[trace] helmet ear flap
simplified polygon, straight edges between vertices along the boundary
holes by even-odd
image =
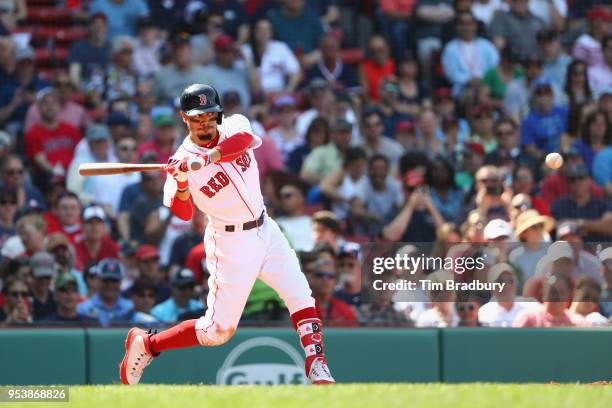
[[[222,123],[223,114],[222,112],[218,112],[217,114],[217,118],[216,120],[219,125],[223,124]]]

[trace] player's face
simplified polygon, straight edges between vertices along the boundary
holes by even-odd
[[[193,116],[188,116],[181,111],[181,115],[188,128],[191,139],[193,142],[200,146],[205,146],[211,143],[217,135],[217,124],[216,119],[217,113],[213,112],[208,112]]]

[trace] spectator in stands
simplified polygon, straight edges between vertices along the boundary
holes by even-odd
[[[438,156],[431,160],[426,170],[425,177],[426,183],[429,187],[429,192],[432,202],[445,220],[450,221],[454,220],[459,212],[464,200],[464,195],[455,185],[455,174],[451,163],[442,156]]]
[[[166,206],[161,206],[149,213],[145,221],[144,232],[144,239],[147,243],[152,244],[158,247],[160,252],[160,260],[161,264],[165,269],[169,264],[171,251],[174,240],[179,236],[189,230],[191,223],[180,218],[175,215]]]
[[[151,114],[152,122],[154,127],[153,136],[151,139],[139,145],[137,151],[139,158],[145,153],[151,151],[155,152],[162,163],[166,163],[170,157],[174,154],[176,141],[175,125],[176,125],[172,108],[165,106],[152,108]]]
[[[597,153],[594,158],[592,167],[593,171],[593,177],[597,183],[605,189],[605,193],[607,197],[612,197],[612,146],[608,146]]]
[[[103,208],[97,205],[93,205],[84,209],[83,214],[83,239],[76,244],[76,252],[78,260],[82,265],[87,265],[91,263],[97,263],[106,258],[118,258],[119,247],[117,243],[111,239],[108,233],[106,224],[107,218]]]
[[[169,265],[172,270],[185,265],[188,256],[191,250],[201,242],[207,222],[207,216],[201,211],[194,209],[189,230],[184,232],[176,237],[173,242],[170,253]]]
[[[212,62],[214,55],[214,51],[212,45],[215,39],[220,35],[224,33],[223,27],[224,21],[224,13],[218,13],[209,11],[207,12],[199,12],[194,23],[198,28],[198,33],[190,37],[190,42],[192,49],[193,57],[193,61],[198,64],[206,65]],[[199,31],[203,28],[202,32]]]
[[[546,243],[547,238],[545,234],[554,229],[554,220],[547,216],[540,215],[538,211],[531,209],[523,212],[517,218],[515,226],[515,236],[522,244],[510,252],[509,257],[509,262],[516,267],[520,276],[520,281],[524,282],[529,278],[534,275],[537,263],[546,253],[547,247]]]
[[[515,196],[522,194],[527,196],[529,203],[527,204],[523,201],[519,200],[511,205],[516,209],[521,209],[523,210],[533,208],[543,215],[550,215],[550,204],[541,198],[535,195],[535,178],[530,166],[521,164],[516,166],[512,174],[512,190]],[[522,208],[525,204],[526,208]]]
[[[560,41],[558,32],[553,30],[545,30],[538,32],[537,37],[538,45],[544,61],[543,70],[543,76],[549,79],[557,89],[564,89],[566,80],[568,67],[572,61],[572,58],[564,52]]]
[[[215,55],[213,63],[204,67],[204,79],[200,78],[199,82],[207,83],[215,87],[219,94],[223,95],[230,91],[234,91],[238,93],[240,97],[240,101],[246,106],[250,106],[251,102],[251,88],[255,85],[256,77],[255,73],[243,61],[238,59],[238,50],[237,46],[232,38],[225,34],[221,34],[215,39],[213,44],[215,51]]]
[[[79,293],[77,283],[74,277],[69,274],[59,274],[55,280],[53,296],[56,306],[55,311],[51,314],[40,319],[36,319],[47,323],[51,322],[56,323],[60,323],[63,325],[96,326],[100,323],[96,319],[77,312],[77,306],[79,299]]]
[[[301,78],[301,72],[299,62],[285,42],[274,40],[272,26],[268,19],[260,19],[253,24],[248,44],[241,45],[240,51],[246,62],[252,65],[256,71],[261,89],[264,93],[278,92],[282,91],[289,92],[294,92]]]
[[[300,135],[305,135],[310,123],[317,117],[325,118],[332,124],[337,117],[336,113],[338,109],[336,96],[326,81],[316,78],[310,82],[306,88],[309,103],[311,108],[301,113],[297,118],[296,127]]]
[[[599,312],[598,305],[600,301],[601,291],[601,287],[599,283],[593,279],[585,276],[577,280],[575,285],[573,298],[569,311],[577,314],[583,316],[586,322],[594,326],[604,326],[609,324],[608,319]]]
[[[57,200],[57,211],[56,209],[57,218],[52,218],[52,222],[47,225],[47,233],[59,232],[68,237],[72,244],[76,246],[83,238],[81,219],[81,212],[82,208],[81,203],[77,195],[69,191],[67,191],[60,194]]]
[[[16,276],[9,276],[5,281],[2,290],[5,300],[3,307],[0,311],[0,323],[7,324],[15,324],[32,323],[32,316],[31,305],[29,301],[30,292],[26,281]]]
[[[53,256],[47,252],[38,252],[33,254],[30,259],[30,263],[33,279],[31,287],[33,300],[32,307],[32,313],[34,320],[40,320],[55,312],[56,306],[51,289],[51,283],[57,274],[57,270]]]
[[[29,214],[18,219],[16,226],[17,232],[25,248],[25,254],[29,256],[40,251],[44,251],[44,244],[46,223],[40,215],[34,214]]]
[[[33,49],[29,46],[15,48],[13,43],[7,44],[6,61],[3,63],[6,74],[1,77],[3,84],[0,90],[0,123],[4,123],[8,132],[23,131],[23,125],[28,108],[36,99],[36,93],[44,88],[48,86],[48,82],[41,79],[36,72],[34,61],[34,54]]]
[[[497,50],[491,42],[485,39],[476,36],[477,23],[473,15],[469,12],[463,12],[456,15],[456,20],[458,37],[450,41],[444,48],[441,59],[443,69],[446,76],[453,85],[453,91],[454,95],[458,95],[465,91],[468,87],[474,87],[479,85],[481,79],[488,70],[495,67],[499,64],[499,55]]]
[[[290,152],[299,146],[303,141],[296,128],[297,106],[297,101],[292,95],[284,94],[274,98],[273,105],[278,114],[278,125],[269,130],[268,136],[274,141],[277,148],[281,155],[284,162],[288,162]]]
[[[607,35],[602,41],[603,60],[601,64],[594,66],[590,66],[588,69],[588,77],[590,88],[596,91],[597,96],[603,90],[612,86],[612,35]]]
[[[0,181],[4,189],[15,189],[17,201],[17,208],[21,208],[25,206],[34,204],[40,208],[46,208],[44,196],[38,188],[26,180],[26,171],[23,158],[10,154],[4,158],[2,165],[2,176]]]
[[[398,61],[396,73],[398,89],[398,103],[396,108],[399,113],[413,119],[417,117],[420,110],[421,103],[427,100],[429,93],[428,87],[422,82],[418,80],[419,75],[418,64],[409,54],[402,59]]]
[[[555,219],[560,220],[577,220],[582,235],[585,242],[591,243],[596,242],[607,242],[612,241],[612,203],[592,196],[590,189],[591,180],[588,169],[583,164],[579,164],[566,169],[565,174],[568,181],[568,195],[555,201],[552,205],[551,211]]]
[[[335,297],[354,307],[359,308],[362,304],[366,303],[363,297],[366,287],[362,286],[361,269],[362,255],[358,244],[350,242],[345,242],[340,248],[337,258],[336,270],[337,270],[339,284],[333,293]]]
[[[593,95],[588,79],[587,72],[587,65],[583,61],[574,59],[568,67],[564,91],[567,98],[570,111],[568,121],[568,131],[571,135],[575,135],[579,132],[585,110],[591,107]]]
[[[523,63],[524,73],[524,77],[519,77],[510,81],[507,86],[503,101],[502,107],[505,114],[511,117],[516,123],[521,123],[523,119],[529,112],[531,107],[530,102],[531,91],[536,81],[541,78],[543,65],[543,60],[538,56],[533,56],[526,59]]]
[[[87,293],[84,297],[84,299],[89,299],[93,297],[99,291],[100,285],[100,274],[96,264],[87,265],[84,269],[83,276],[84,281],[85,280],[87,288]]]
[[[366,154],[361,147],[349,147],[346,152],[342,168],[335,170],[324,178],[319,185],[320,192],[331,202],[331,210],[341,219],[345,219],[349,216],[352,201],[363,191],[367,182],[366,168],[367,164]]]
[[[416,125],[414,121],[406,120],[402,120],[397,123],[394,134],[395,136],[395,140],[403,147],[404,151],[417,151],[422,150],[421,143],[420,139],[417,138],[416,131]]]
[[[202,309],[204,305],[198,300],[194,299],[195,280],[194,273],[190,270],[185,268],[181,268],[172,275],[170,280],[172,287],[172,297],[163,302],[158,304],[151,309],[151,315],[160,322],[169,323],[177,321],[179,315],[188,312]]]
[[[40,123],[33,126],[24,136],[25,149],[27,158],[34,163],[35,174],[37,178],[40,177],[39,182],[43,184],[54,175],[64,176],[73,158],[73,152],[81,137],[80,131],[68,123],[59,121],[58,115],[60,107],[57,92],[50,88],[46,88],[37,94],[37,102],[41,118]]]
[[[518,281],[515,270],[512,265],[505,263],[498,263],[490,268],[488,275],[488,281],[492,283],[504,284],[502,289],[491,293],[491,300],[480,308],[478,312],[478,320],[483,326],[494,327],[511,327],[517,315],[530,306],[527,302],[523,302],[516,298]]]
[[[391,57],[389,47],[385,38],[376,34],[370,38],[368,45],[368,57],[362,63],[360,67],[359,74],[360,81],[365,97],[375,102],[379,101],[380,97],[380,89],[381,85],[385,79],[394,75],[396,69],[395,62]]]
[[[0,35],[4,35],[14,31],[18,28],[18,24],[25,20],[27,13],[27,7],[26,0],[10,0],[2,2],[2,8],[0,12]]]
[[[299,174],[305,159],[310,153],[314,149],[329,143],[330,135],[330,129],[329,122],[325,119],[321,117],[317,117],[311,121],[304,137],[304,143],[296,148],[289,154],[287,166],[290,171],[294,174]]]
[[[526,165],[531,168],[535,168],[534,159],[527,155],[521,154],[520,143],[520,139],[517,127],[514,121],[508,118],[502,118],[494,123],[494,133],[496,144],[495,148],[486,155],[485,162],[487,164],[503,166],[508,166],[514,172],[519,165]]]
[[[553,89],[551,84],[547,82],[541,82],[534,85],[534,108],[525,119],[521,127],[521,144],[527,153],[539,159],[543,158],[545,154],[550,152],[559,151],[561,137],[567,129],[567,124],[568,112],[567,108],[558,106],[553,106]]]
[[[107,35],[108,31],[107,18],[105,14],[99,12],[93,14],[89,17],[88,26],[89,32],[87,38],[76,42],[72,44],[68,58],[70,77],[74,84],[79,85],[88,80],[94,74],[105,71],[110,62],[111,54],[111,45]]]
[[[150,279],[144,278],[139,278],[134,282],[129,291],[134,307],[131,312],[127,317],[131,324],[135,324],[143,326],[150,326],[159,324],[158,320],[151,315],[151,311],[155,304],[156,294],[156,286]]]
[[[137,38],[134,44],[134,50],[133,57],[134,67],[139,77],[144,78],[152,77],[161,68],[160,59],[160,51],[163,44],[161,37],[159,28],[155,25],[154,21],[148,18],[143,18],[138,21],[138,33]]]
[[[138,19],[149,15],[149,8],[145,0],[93,0],[89,11],[92,16],[98,13],[102,13],[106,16],[108,23],[108,34],[111,39],[121,35],[126,35],[135,37],[136,33]]]
[[[507,11],[501,11],[496,14],[490,26],[490,35],[494,43],[498,49],[502,49],[508,43],[521,59],[534,56],[537,52],[536,34],[547,26],[545,22],[539,17],[533,14],[529,9],[527,0],[509,0],[510,9]]]
[[[336,258],[334,249],[328,245],[321,245],[315,248],[315,253],[317,254],[316,269],[311,272],[309,268],[305,271],[307,279],[311,287],[315,301],[315,306],[318,314],[326,325],[354,325],[356,321],[355,313],[351,306],[334,296],[334,288],[337,282],[338,277],[335,267]]]
[[[556,240],[568,242],[572,247],[576,266],[571,272],[571,277],[576,279],[582,276],[588,276],[598,282],[603,284],[603,279],[599,272],[599,262],[596,256],[584,249],[584,242],[580,234],[580,230],[577,222],[565,221],[558,224],[556,231]]]
[[[506,45],[500,52],[500,61],[498,65],[491,68],[484,73],[481,84],[487,87],[489,91],[489,97],[493,100],[489,101],[495,106],[499,106],[503,102],[507,87],[513,80],[521,79],[524,77],[524,73],[516,55],[513,51],[510,45]]]
[[[411,0],[406,1],[392,0],[382,0],[376,13],[380,24],[383,35],[390,40],[392,50],[395,58],[399,58],[407,47],[408,35],[410,28],[410,22],[412,18],[412,14],[415,1]]]
[[[154,86],[158,100],[165,103],[172,101],[182,92],[182,90],[191,84],[204,82],[208,79],[207,72],[204,67],[194,62],[189,36],[187,33],[181,32],[172,37],[172,43],[173,57],[168,65],[162,68],[156,73],[155,78]]]
[[[54,233],[47,236],[45,249],[53,256],[58,270],[58,276],[64,274],[72,276],[77,284],[79,293],[82,297],[87,295],[87,286],[80,270],[76,268],[76,251],[66,236],[60,233]],[[83,265],[79,265],[79,269],[83,269]]]
[[[453,273],[445,270],[439,270],[427,275],[426,278],[429,282],[430,280],[428,294],[433,306],[419,315],[415,325],[418,327],[454,327],[458,325],[459,321],[459,317],[454,306],[456,298],[456,292],[444,289],[437,289],[434,284],[442,284],[445,289],[448,281],[454,281]]]
[[[586,116],[581,127],[579,138],[574,144],[574,148],[579,151],[583,158],[584,162],[588,169],[593,169],[593,159],[598,152],[603,150],[612,144],[612,125],[605,114],[600,111],[593,111]]]
[[[306,71],[305,80],[308,83],[317,78],[325,80],[334,90],[341,90],[350,89],[358,86],[357,74],[352,67],[343,63],[341,55],[341,42],[337,35],[329,33],[323,36],[319,43],[319,48],[321,55],[320,59]]]
[[[459,320],[457,326],[462,327],[477,327],[481,326],[481,322],[479,320],[479,310],[480,308],[479,297],[477,293],[467,292],[459,292],[455,305],[456,312]]]
[[[513,323],[513,327],[545,327],[568,326],[589,326],[583,317],[568,310],[566,306],[570,300],[570,282],[566,277],[556,272],[545,280],[543,290],[543,296],[544,302],[541,304],[536,304],[531,308],[525,310],[518,314]]]
[[[405,175],[404,182],[404,190],[407,198],[402,208],[395,218],[383,228],[382,233],[383,238],[393,241],[410,242],[433,242],[435,239],[435,231],[444,223],[444,219],[433,203],[431,196],[427,188],[424,184],[424,178],[422,174],[419,170],[412,170]]]
[[[403,153],[401,145],[394,140],[383,135],[384,126],[381,113],[378,110],[364,109],[361,116],[363,131],[363,147],[368,158],[370,158],[377,154],[383,155],[389,160],[392,173],[396,174],[399,159]]]
[[[417,137],[420,139],[421,151],[431,158],[437,155],[442,155],[447,154],[450,147],[444,143],[444,135],[439,127],[438,117],[436,115],[434,111],[428,108],[424,108],[420,112],[417,123]]]
[[[312,217],[312,233],[315,244],[315,248],[323,244],[331,246],[335,254],[339,253],[341,245],[346,241],[340,236],[341,228],[338,217],[331,211],[322,210],[314,213]]]
[[[17,194],[14,189],[4,188],[0,192],[0,248],[5,243],[8,238],[15,235],[16,232],[15,227],[15,217],[17,213]]]
[[[67,123],[78,129],[83,130],[87,128],[90,122],[88,115],[83,106],[73,101],[74,85],[71,81],[67,71],[61,70],[55,74],[52,84],[57,93],[60,106],[58,117],[59,121]],[[27,112],[25,120],[24,131],[28,131],[33,125],[40,123],[41,119],[37,104],[31,104]]]
[[[604,58],[602,46],[602,42],[604,38],[610,31],[610,24],[612,21],[612,13],[608,8],[601,6],[595,6],[589,10],[587,18],[589,23],[588,32],[581,35],[575,41],[572,52],[574,57],[585,62],[588,66],[595,66],[603,64]]]
[[[151,213],[159,209],[162,205],[162,194],[163,184],[162,175],[158,172],[144,172],[141,176],[142,193],[136,199],[133,203],[129,212],[129,238],[142,242],[145,240],[145,227],[148,218]]]
[[[156,286],[156,304],[160,303],[166,300],[170,297],[171,293],[170,287],[165,283],[163,273],[160,267],[160,254],[155,246],[144,244],[139,247],[135,254],[138,268],[140,272],[140,277],[151,279]]]
[[[612,316],[612,247],[608,247],[600,252],[598,256],[600,263],[600,271],[603,277],[604,281],[601,294],[599,307],[602,314],[609,318]]]
[[[404,202],[404,198],[401,185],[398,180],[389,176],[390,170],[390,165],[389,161],[385,156],[379,155],[375,155],[369,160],[368,176],[363,188],[357,191],[355,196],[351,202],[351,216],[359,224],[358,231],[373,236],[378,236],[381,232],[384,226],[390,222],[397,214]]]
[[[278,10],[272,9],[268,15],[277,39],[286,43],[301,60],[304,65],[309,66],[316,61],[318,57],[317,46],[321,37],[324,33],[323,27],[319,18],[308,11],[304,6],[305,0],[282,0]],[[300,30],[295,30],[297,26]]]
[[[113,323],[125,321],[133,308],[133,304],[131,300],[126,299],[120,296],[120,284],[123,274],[123,267],[117,259],[107,258],[98,263],[97,266],[100,277],[100,285],[97,293],[77,306],[77,312],[98,320],[101,326],[106,327]]]
[[[311,251],[314,245],[314,239],[312,233],[312,216],[305,214],[305,198],[302,184],[296,182],[284,184],[279,190],[279,194],[283,216],[279,216],[276,220],[294,250],[299,251]]]
[[[331,141],[324,145],[314,148],[306,157],[302,166],[300,174],[301,179],[310,184],[318,184],[324,177],[342,166],[343,159],[351,140],[352,132],[352,125],[344,119],[337,119],[333,125],[331,132]]]

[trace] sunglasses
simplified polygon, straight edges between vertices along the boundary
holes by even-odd
[[[314,273],[315,277],[319,278],[334,279],[335,279],[336,276],[335,273],[331,272],[325,272],[319,271]]]
[[[471,304],[467,305],[458,305],[457,307],[457,311],[460,312],[471,312],[475,310],[475,306]]]
[[[25,291],[12,291],[8,293],[8,295],[15,298],[20,298],[18,297],[24,298],[29,296],[29,292]]]
[[[581,177],[568,177],[567,179],[569,183],[574,182],[586,179],[588,177],[584,176],[579,176]]]
[[[118,149],[120,151],[135,151],[136,149],[136,147],[134,146],[128,146],[122,145],[124,146],[119,146]]]

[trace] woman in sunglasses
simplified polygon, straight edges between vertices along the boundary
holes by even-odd
[[[25,280],[15,276],[12,276],[6,279],[2,292],[5,298],[4,307],[0,311],[0,324],[9,324],[32,323],[32,318],[30,302],[30,294],[27,283]]]

